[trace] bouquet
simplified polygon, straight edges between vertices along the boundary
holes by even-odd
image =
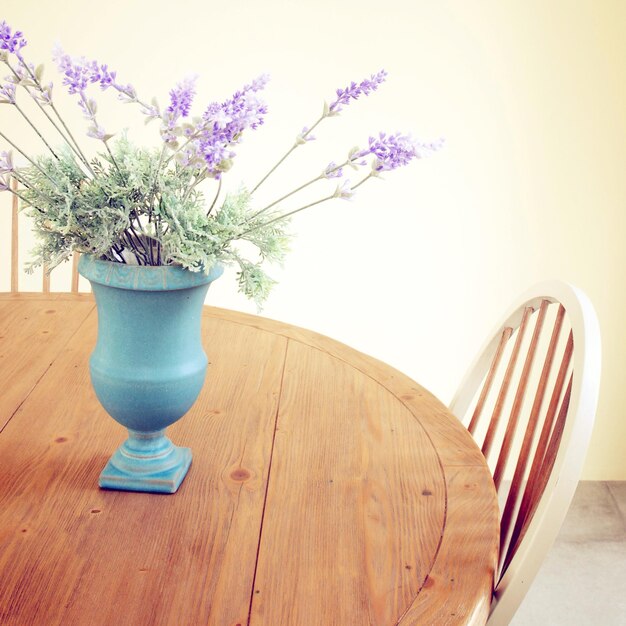
[[[274,282],[265,271],[266,262],[282,262],[288,249],[290,220],[294,214],[332,199],[350,199],[364,182],[432,153],[441,146],[441,140],[423,144],[402,133],[373,135],[363,146],[350,149],[344,159],[332,162],[294,188],[262,207],[255,204],[255,193],[294,151],[315,139],[313,132],[328,118],[339,116],[349,104],[376,91],[388,75],[384,70],[337,90],[332,100],[325,103],[318,119],[303,128],[278,162],[252,187],[241,185],[236,192],[222,194],[222,182],[232,164],[244,135],[262,126],[268,109],[260,95],[269,79],[263,74],[223,101],[210,103],[198,117],[191,114],[196,79],[184,79],[171,89],[167,106],[161,107],[155,98],[145,102],[131,84],[123,83],[108,65],[68,55],[58,46],[52,54],[64,87],[75,98],[87,123],[86,135],[100,145],[100,151],[89,159],[58,109],[52,83],[44,79],[44,66],[30,63],[22,53],[27,44],[22,32],[0,22],[0,61],[9,72],[0,84],[0,102],[13,108],[16,115],[24,118],[40,143],[44,154],[30,155],[20,147],[20,140],[0,126],[0,162],[0,189],[16,195],[33,223],[38,242],[27,270],[45,264],[50,270],[77,251],[114,262],[141,265],[179,265],[192,271],[209,272],[215,264],[236,264],[240,291],[260,304],[266,299]],[[160,145],[152,147],[135,146],[124,134],[118,137],[104,129],[98,119],[98,105],[93,93],[95,88],[116,94],[121,102],[136,106],[146,121],[158,125]],[[323,190],[317,200],[285,212],[282,202],[314,184]],[[22,98],[31,98],[36,105],[37,119],[23,107]],[[345,173],[358,177],[354,182]]]

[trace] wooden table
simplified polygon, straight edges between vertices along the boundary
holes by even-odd
[[[0,621],[1,625],[120,624],[319,626],[343,626],[484,623],[490,601],[498,538],[497,502],[490,475],[473,440],[436,398],[393,368],[318,334],[261,318],[207,307],[203,314],[203,342],[211,363],[204,388],[194,408],[168,432],[176,443],[193,447],[193,465],[177,494],[171,496],[99,490],[98,473],[125,436],[125,430],[104,413],[89,382],[88,357],[95,343],[97,320],[94,302],[89,295],[1,294],[0,303]]]

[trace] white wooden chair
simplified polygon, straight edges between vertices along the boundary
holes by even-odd
[[[18,213],[18,197],[13,194],[12,200],[11,235],[11,259],[10,292],[15,293],[19,292],[19,276],[20,274],[18,256],[19,256],[19,236]],[[72,259],[71,282],[71,293],[79,293],[79,283],[78,264],[79,254],[75,252]],[[50,273],[44,264],[42,279],[42,293],[50,293]],[[11,183],[13,190],[18,190],[18,185],[16,180],[12,178]]]
[[[509,624],[558,533],[569,506],[578,482],[591,435],[597,405],[601,362],[600,332],[597,318],[591,303],[581,291],[565,283],[553,281],[539,284],[526,292],[510,310],[489,340],[466,376],[449,407],[467,426],[481,448],[491,469],[501,504],[501,542],[499,566],[494,583],[494,590],[488,626]]]

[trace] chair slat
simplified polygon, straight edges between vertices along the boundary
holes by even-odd
[[[500,392],[498,395],[487,432],[483,443],[482,450],[484,456],[488,459],[491,448],[492,447],[504,404],[506,399],[523,340],[529,317],[533,312],[532,307],[526,307],[524,311],[512,353],[509,361]]]
[[[552,368],[565,314],[564,306],[559,305],[544,363],[526,428],[517,463],[501,518],[501,544],[500,553],[504,556],[507,541],[514,513],[519,503],[520,490],[528,464],[532,445],[539,420],[539,416],[544,399],[548,381]]]
[[[19,183],[16,178],[11,178],[10,185],[13,192],[12,197],[11,232],[11,254],[10,277],[10,292],[15,293],[19,292],[19,223],[18,219],[19,215],[19,203],[17,193],[19,189]],[[74,253],[72,261],[71,282],[71,293],[78,293],[79,289],[79,282],[78,265],[79,253]],[[50,293],[51,289],[51,282],[49,266],[44,263],[41,285],[43,293]]]
[[[17,195],[13,194],[12,199],[12,218],[11,241],[11,292],[14,293],[18,291],[19,283],[18,264],[19,266],[18,253],[18,199]],[[18,188],[18,179],[12,178],[10,183],[12,190],[16,192]]]
[[[538,477],[535,483],[531,500],[531,507],[528,512],[527,516],[517,541],[518,545],[522,541],[536,510],[541,497],[545,489],[554,465],[565,426],[571,395],[573,380],[573,373],[571,373],[569,379],[568,385],[564,394],[555,424],[550,439],[543,462],[540,468]]]
[[[570,332],[559,371],[543,426],[539,441],[536,448],[527,483],[511,537],[504,562],[502,574],[505,572],[520,543],[520,538],[530,520],[530,512],[534,510],[542,493],[538,488],[540,475],[545,461],[555,418],[563,390],[573,351],[573,336],[571,330]]]
[[[495,373],[496,372],[505,348],[513,332],[513,328],[509,327],[505,327],[502,333],[500,340],[479,398],[474,411],[468,428],[469,432],[473,435],[479,420],[494,379]]]
[[[79,280],[78,267],[79,253],[74,251],[72,261],[72,267],[71,290],[72,293],[78,293]]]
[[[504,437],[493,476],[493,479],[497,490],[499,490],[504,473],[509,457],[511,448],[517,428],[522,405],[526,392],[529,377],[534,360],[538,343],[540,338],[545,318],[549,303],[547,300],[543,300],[540,306],[539,312],[520,378]]]
[[[503,567],[502,573],[503,575],[524,538],[528,528],[533,518],[546,487],[554,465],[564,430],[570,402],[573,379],[573,372],[570,376],[568,385],[565,392],[546,452],[545,458],[540,468],[533,490],[530,507],[523,522],[520,526],[519,535],[515,536],[515,542],[511,541]]]
[[[50,293],[50,276],[48,264],[44,263],[43,266],[42,289],[44,293]]]

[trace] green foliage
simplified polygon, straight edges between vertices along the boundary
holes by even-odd
[[[78,165],[69,150],[60,154],[59,158],[41,157],[34,166],[21,171],[27,213],[33,219],[38,241],[29,269],[45,263],[51,268],[68,259],[74,251],[92,254],[106,260],[154,265],[178,264],[190,270],[208,273],[215,264],[237,264],[240,290],[259,305],[266,299],[274,282],[262,268],[264,261],[281,263],[288,249],[287,220],[272,221],[277,214],[254,215],[250,207],[250,195],[244,188],[226,196],[218,210],[207,212],[205,198],[196,185],[203,180],[202,174],[167,161],[163,151],[138,148],[123,138],[116,142],[109,153],[92,162],[95,177],[87,176]],[[241,248],[252,249],[254,258],[246,258]]]

